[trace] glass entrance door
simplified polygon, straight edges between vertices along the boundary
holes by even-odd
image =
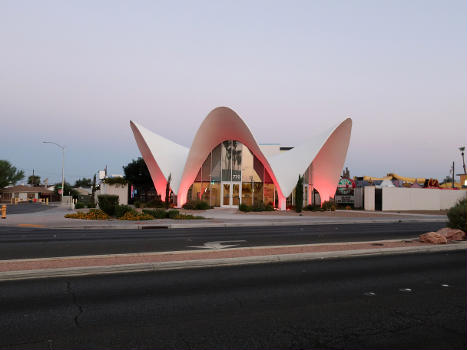
[[[232,205],[234,206],[238,206],[240,203],[240,183],[233,183],[232,186]]]
[[[222,206],[225,207],[236,207],[240,204],[241,200],[241,182],[223,182],[221,187],[222,191]]]
[[[223,183],[222,190],[222,206],[230,206],[230,201],[231,197],[230,192],[230,187],[231,189],[230,183]]]

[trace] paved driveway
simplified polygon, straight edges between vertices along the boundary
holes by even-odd
[[[54,207],[54,205],[46,205],[42,203],[31,203],[27,202],[29,203],[20,203],[15,205],[13,204],[6,204],[7,206],[7,215],[10,214],[17,214],[30,213],[42,211],[47,210]]]

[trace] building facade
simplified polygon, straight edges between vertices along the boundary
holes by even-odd
[[[271,204],[282,210],[286,209],[287,198],[292,198],[299,174],[304,176],[304,192],[305,204],[311,204],[313,189],[319,192],[321,201],[327,200],[334,195],[344,163],[350,139],[352,120],[348,118],[338,125],[312,137],[297,147],[281,147],[277,145],[259,145],[242,119],[232,110],[226,107],[218,107],[209,113],[199,128],[189,149],[162,137],[131,121],[130,125],[141,153],[147,165],[157,191],[164,201],[168,181],[179,208],[188,201],[198,199],[205,200],[213,206],[235,207],[242,203],[252,205],[260,203]]]

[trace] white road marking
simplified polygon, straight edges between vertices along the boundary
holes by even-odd
[[[232,240],[228,241],[216,241],[203,243],[205,244],[201,246],[188,246],[192,248],[211,249],[221,249],[238,246],[240,244],[228,244],[224,245],[223,243],[224,243],[247,242],[244,240]]]
[[[405,292],[409,293],[412,292],[412,289],[408,288],[402,288],[398,290],[401,292]]]
[[[451,287],[447,284],[441,284],[442,287]]]
[[[373,292],[367,292],[363,294],[366,296],[374,296],[377,294]]]

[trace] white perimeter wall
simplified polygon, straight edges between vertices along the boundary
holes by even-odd
[[[97,196],[103,194],[114,195],[118,195],[119,197],[119,204],[122,205],[127,205],[128,203],[128,185],[123,185],[119,184],[111,185],[103,183],[101,183],[101,189],[98,191],[96,191],[95,198],[95,202],[98,203]]]
[[[395,188],[387,187],[382,189],[382,211],[395,210],[439,210],[448,209],[454,205],[459,200],[466,197],[467,191],[463,190],[447,190],[433,189],[411,188]],[[367,192],[365,190],[365,210],[374,210],[374,191],[373,194],[373,209],[367,209],[367,200],[366,196]]]
[[[375,187],[373,186],[365,186],[364,189],[364,209],[367,210],[374,211],[375,209]]]

